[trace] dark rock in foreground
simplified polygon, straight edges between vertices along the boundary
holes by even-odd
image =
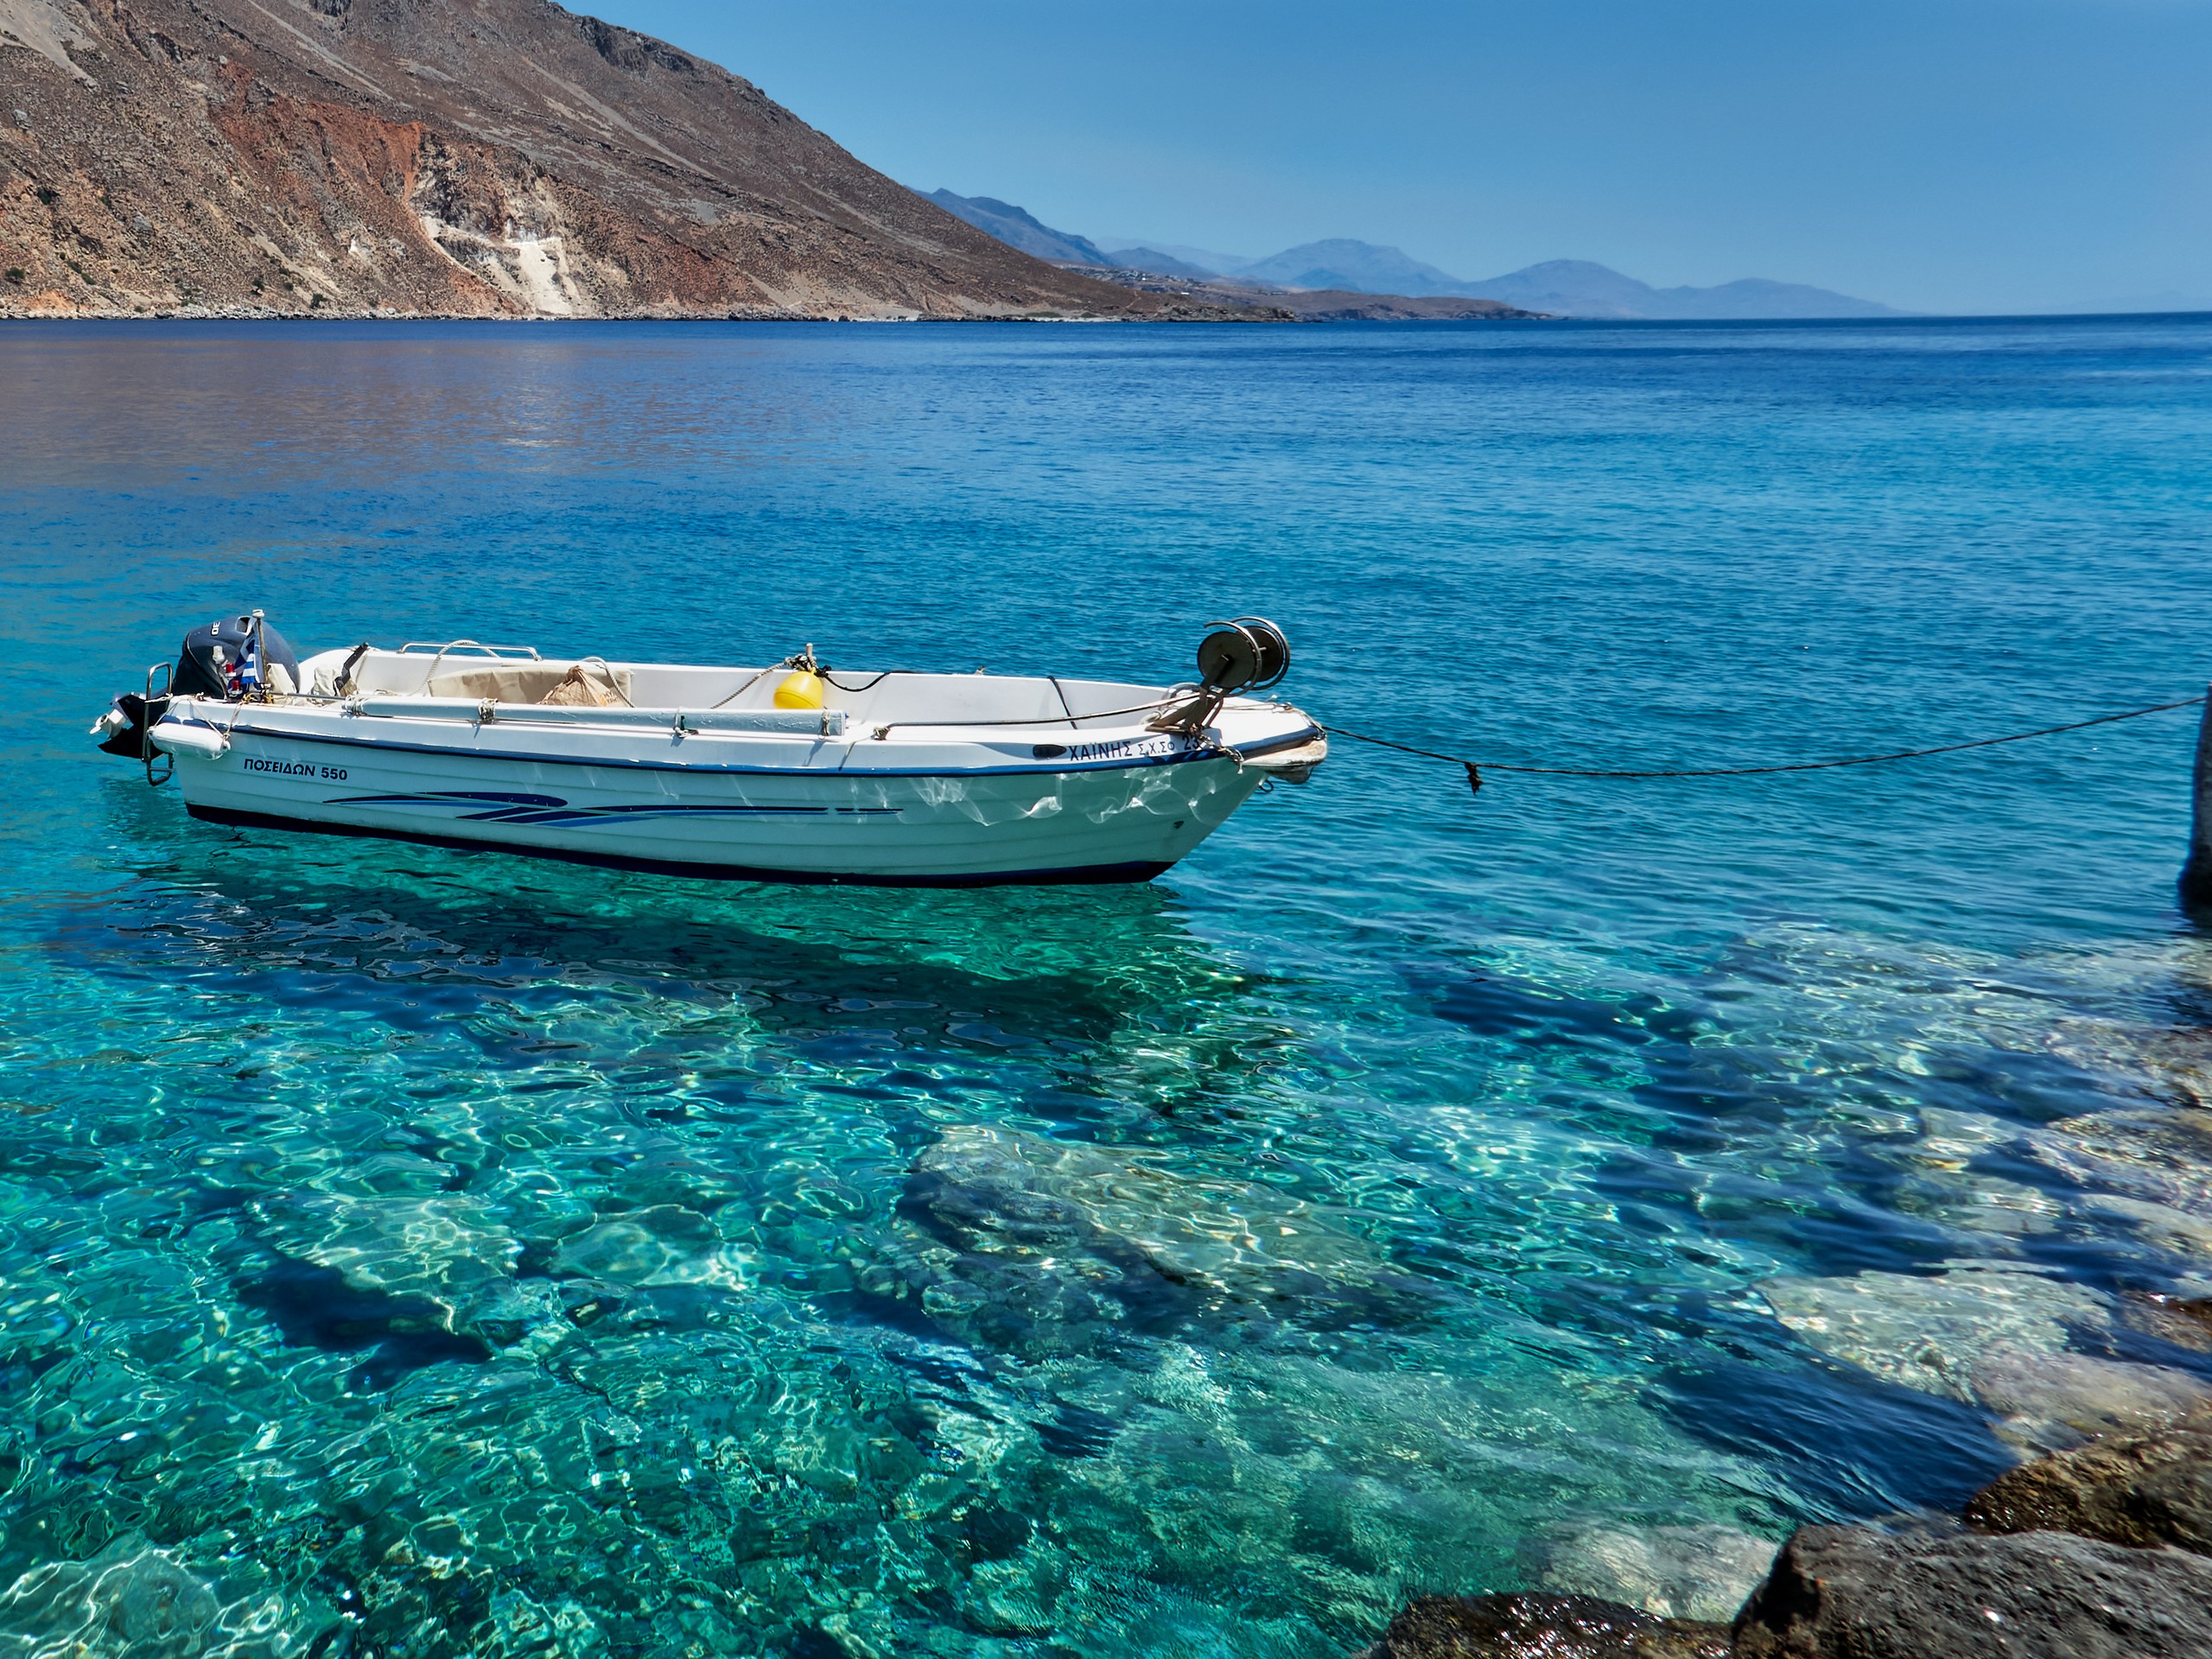
[[[2212,1659],[2212,1560],[2171,1548],[2133,1549],[2062,1533],[2034,1532],[2006,1536],[1884,1533],[1864,1528],[1816,1527],[1800,1529],[1736,1621],[1733,1652],[1740,1659],[1980,1659],[1994,1655],[2037,1659]]]
[[[1726,1626],[1659,1618],[1617,1604],[1580,1595],[1496,1594],[1469,1598],[1429,1597],[1414,1599],[1393,1619],[1382,1643],[1370,1651],[1369,1659],[1727,1659],[1730,1635]]]
[[[2012,1469],[1976,1494],[1964,1514],[1974,1532],[1925,1526],[1895,1531],[1843,1525],[1801,1528],[1737,1617],[1732,1628],[1662,1619],[1615,1603],[1580,1595],[1504,1594],[1418,1599],[1401,1611],[1367,1659],[2212,1659],[2212,1411],[2201,1409],[2177,1426],[2150,1435],[2113,1436]]]
[[[2212,1555],[2212,1416],[2200,1414],[2185,1425],[2157,1435],[2101,1440],[2084,1447],[2045,1458],[2009,1471],[1977,1493],[1965,1510],[1968,1523],[1987,1533],[2017,1534],[2042,1529],[2063,1531],[2135,1548],[2171,1546]],[[2203,1618],[2212,1624],[2212,1607],[2206,1608]]]

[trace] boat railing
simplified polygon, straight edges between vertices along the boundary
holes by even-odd
[[[343,699],[340,705],[346,713],[372,717],[489,724],[667,729],[680,734],[717,732],[842,737],[859,725],[880,741],[895,729],[910,737],[928,734],[957,734],[964,738],[981,738],[983,730],[1010,737],[1025,729],[1067,733],[1068,719],[1040,715],[998,720],[920,719],[888,723],[857,721],[844,709],[719,709],[569,705],[385,693]],[[1082,722],[1122,719],[1142,709],[1121,709],[1075,717]],[[1141,706],[1148,710],[1163,706],[1157,702]]]
[[[416,654],[435,650],[435,655],[425,677],[426,685],[435,679],[439,667],[448,655],[455,652],[476,652],[497,659],[513,658],[532,661],[542,660],[536,647],[489,645],[468,639],[459,639],[448,642],[407,642],[399,648],[399,655]]]
[[[433,650],[442,655],[452,652],[469,650],[496,657],[513,656],[533,660],[542,660],[536,647],[489,645],[467,639],[446,642],[407,642],[398,648],[398,655]]]

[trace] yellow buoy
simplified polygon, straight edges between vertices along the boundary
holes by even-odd
[[[802,670],[789,676],[778,687],[773,695],[773,703],[776,708],[790,709],[821,709],[824,705],[823,682],[814,672]]]

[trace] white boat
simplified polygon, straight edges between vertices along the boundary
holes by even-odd
[[[1166,687],[1050,677],[829,671],[806,653],[769,667],[721,667],[543,658],[535,650],[457,642],[293,656],[257,613],[194,631],[167,695],[123,698],[94,729],[111,751],[142,755],[151,779],[174,774],[192,817],[226,825],[391,838],[695,876],[912,886],[1142,881],[1182,860],[1269,779],[1303,782],[1326,753],[1325,734],[1296,707],[1255,696],[1287,669],[1288,650],[1272,626],[1247,618],[1207,636],[1199,683]]]

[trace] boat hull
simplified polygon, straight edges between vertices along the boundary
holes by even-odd
[[[1122,764],[1089,764],[1058,771],[1023,764],[933,772],[899,766],[897,746],[855,746],[803,738],[558,738],[551,733],[476,732],[462,747],[448,738],[410,744],[395,721],[368,741],[344,733],[344,721],[279,721],[289,732],[235,721],[200,726],[208,737],[171,744],[177,782],[194,817],[230,825],[400,840],[692,876],[823,883],[938,887],[1145,881],[1194,849],[1264,782],[1266,772],[1203,745],[1153,743]]]

